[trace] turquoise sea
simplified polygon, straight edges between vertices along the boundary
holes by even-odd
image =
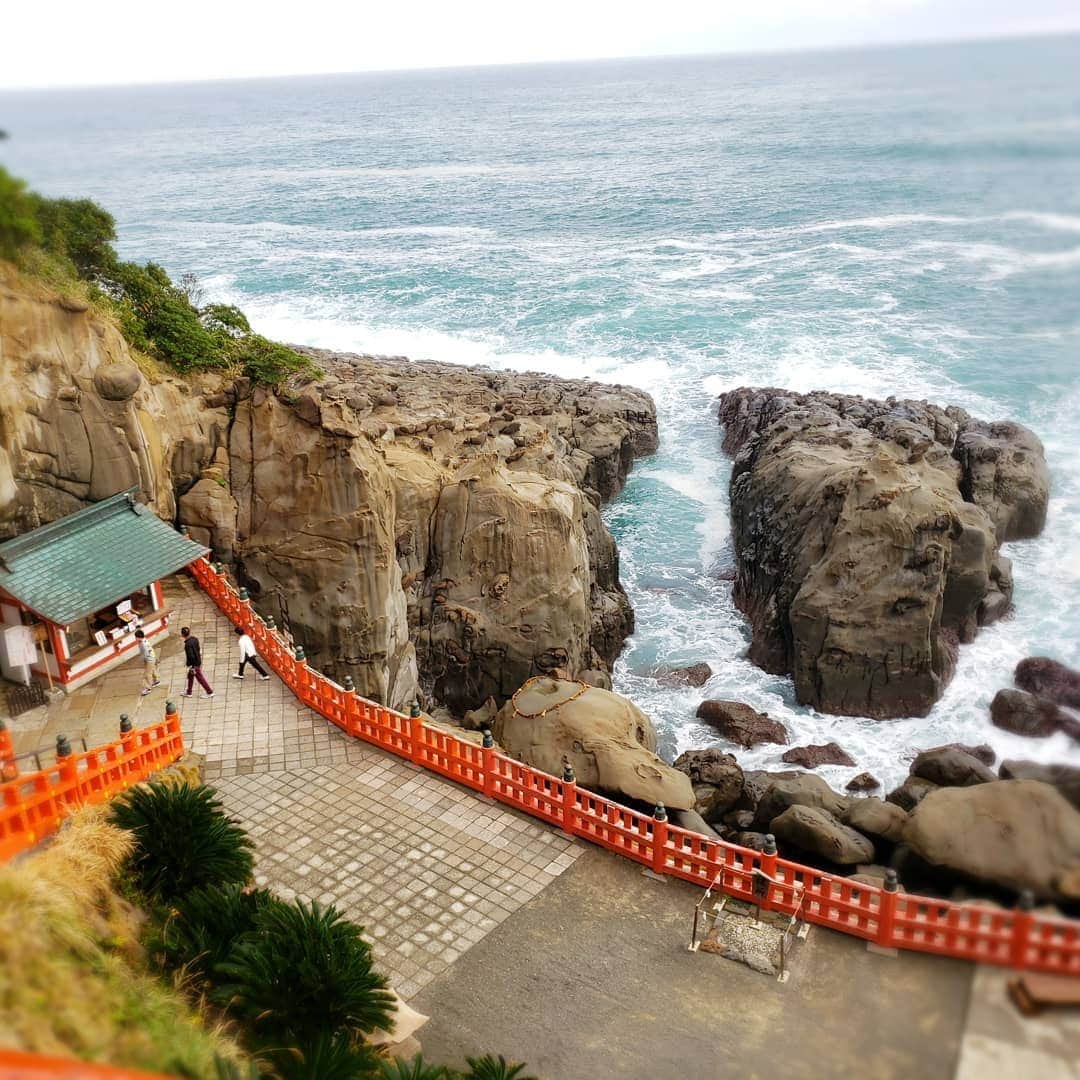
[[[1080,761],[1063,736],[1034,742],[992,729],[987,704],[1023,656],[1043,653],[1080,666],[1080,180],[1080,37],[790,55],[621,61],[0,95],[3,164],[49,194],[93,196],[117,216],[122,254],[198,275],[209,297],[238,302],[268,336],[326,347],[583,375],[642,386],[658,401],[662,443],[607,512],[639,627],[618,665],[616,684],[654,716],[667,754],[710,740],[692,716],[701,695],[738,698],[784,719],[796,742],[836,740],[883,780],[898,779],[912,750],[950,740],[989,741],[1004,755]],[[786,680],[762,674],[741,657],[748,637],[722,572],[732,564],[726,492],[730,463],[720,454],[714,395],[741,383],[913,396],[1031,425],[1046,443],[1054,483],[1048,528],[1038,541],[1014,544],[1017,613],[963,650],[956,678],[930,718],[885,723],[823,716],[795,706]],[[704,691],[664,691],[647,675],[653,664],[708,660],[715,674]],[[775,765],[781,749],[742,755],[755,765]],[[853,771],[835,768],[825,774],[840,783]]]

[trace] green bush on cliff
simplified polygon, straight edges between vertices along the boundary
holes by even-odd
[[[83,282],[92,300],[115,317],[130,345],[183,373],[219,369],[236,370],[258,382],[275,386],[291,373],[312,368],[308,360],[293,350],[253,333],[244,312],[229,304],[201,304],[201,290],[191,274],[174,283],[160,265],[119,261],[114,248],[115,221],[109,213],[90,200],[51,199],[29,191],[24,183],[0,167],[0,256],[58,285]]]

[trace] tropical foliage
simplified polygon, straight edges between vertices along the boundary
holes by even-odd
[[[135,847],[126,867],[137,888],[153,900],[170,902],[204,886],[248,882],[253,870],[253,845],[242,828],[227,816],[220,802],[208,787],[156,782],[134,788],[124,797],[116,800],[111,809],[112,823],[134,834]]]

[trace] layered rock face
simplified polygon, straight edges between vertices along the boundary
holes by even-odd
[[[9,276],[0,280],[0,536],[15,535],[131,485],[165,519],[182,524],[238,571],[260,611],[287,623],[315,666],[338,678],[350,673],[361,693],[403,709],[421,693],[461,712],[493,696],[500,705],[528,677],[552,670],[605,672],[633,627],[633,613],[619,582],[617,552],[598,507],[619,490],[635,458],[656,449],[656,416],[649,396],[629,388],[427,363],[311,352],[322,375],[298,377],[275,393],[214,374],[187,379],[141,374],[118,330],[93,312]]]
[[[1045,520],[1049,482],[1041,444],[1029,430],[1012,423],[986,424],[957,409],[904,400],[877,401],[842,395],[742,388],[721,396],[719,418],[725,429],[724,450],[735,455],[730,492],[737,567],[733,596],[753,628],[750,658],[767,671],[792,675],[798,700],[828,713],[882,717],[925,715],[941,694],[954,668],[956,644],[972,640],[978,628],[1008,612],[1012,587],[1009,561],[998,552],[1001,542],[1037,535]]]

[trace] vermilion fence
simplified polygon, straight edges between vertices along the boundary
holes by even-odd
[[[141,729],[122,731],[117,741],[78,753],[64,752],[63,744],[59,742],[55,765],[31,772],[18,773],[9,735],[0,724],[0,775],[5,779],[0,785],[0,862],[32,847],[58,828],[63,819],[81,807],[103,802],[123,790],[142,781],[183,756],[183,744],[179,716],[170,705],[163,721]]]
[[[300,701],[350,734],[657,871],[775,910],[790,913],[801,903],[800,917],[885,947],[901,948],[1049,973],[1080,975],[1080,922],[1019,909],[1009,910],[935,900],[854,882],[846,878],[685,830],[518,762],[492,747],[483,747],[368,700],[308,667],[300,648],[294,653],[278,632],[255,613],[245,593],[234,588],[220,570],[203,558],[190,567],[196,580],[230,620],[248,631],[260,652]]]

